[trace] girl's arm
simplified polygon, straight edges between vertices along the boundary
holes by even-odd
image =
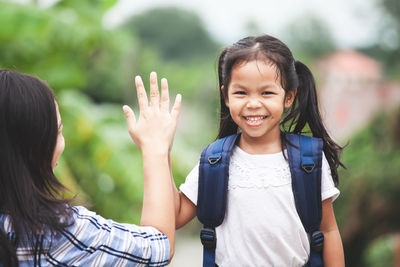
[[[140,112],[139,120],[137,122],[133,112],[128,106],[124,106],[124,110],[127,120],[129,132],[136,145],[141,149],[143,158],[144,193],[141,220],[141,225],[152,226],[156,228],[167,236],[170,244],[170,256],[173,256],[174,248],[175,226],[175,212],[174,193],[171,185],[169,161],[168,158],[176,127],[180,108],[180,95],[177,96],[176,100],[171,112],[169,110],[169,100],[168,87],[166,79],[161,79],[161,101],[159,94],[156,75],[153,71],[150,76],[150,102],[148,102],[147,95],[140,77],[135,78]]]
[[[178,211],[178,212],[175,219],[176,221],[176,229],[178,229],[184,226],[196,216],[196,207],[182,192],[178,192],[178,191],[175,186],[175,193],[174,191],[175,199],[175,203],[179,203],[177,204],[179,205],[175,204]]]
[[[332,199],[330,198],[322,201],[322,218],[320,227],[320,231],[324,234],[323,257],[324,265],[326,267],[334,266],[335,267],[345,267],[343,247],[339,231],[337,226],[333,208],[332,203]]]

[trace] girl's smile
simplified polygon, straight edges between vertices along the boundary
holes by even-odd
[[[249,116],[243,116],[247,123],[250,127],[256,127],[260,126],[267,117],[268,116],[255,115],[251,115]]]

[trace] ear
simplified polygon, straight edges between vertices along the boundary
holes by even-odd
[[[292,105],[297,93],[297,88],[293,90],[292,90],[286,94],[284,103],[284,107],[287,108],[291,107],[291,105]]]
[[[224,89],[225,89],[223,85],[221,87],[221,91],[224,98],[225,104],[229,109],[229,99],[227,95],[228,94],[226,94]]]

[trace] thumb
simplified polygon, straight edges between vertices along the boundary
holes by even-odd
[[[181,101],[182,99],[181,94],[178,94],[176,97],[171,113],[172,118],[177,122],[179,116],[181,105]]]
[[[128,128],[128,129],[132,129],[134,128],[136,124],[136,120],[135,115],[133,111],[129,106],[125,105],[124,104],[123,109],[124,113],[126,117]]]

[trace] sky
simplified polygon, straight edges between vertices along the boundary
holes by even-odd
[[[256,23],[261,31],[275,36],[279,38],[282,33],[289,23],[293,23],[305,14],[313,14],[323,19],[331,30],[338,45],[342,48],[350,48],[366,46],[374,41],[377,33],[377,26],[379,22],[379,11],[374,4],[378,0],[337,0],[333,1],[315,0],[221,0],[119,0],[117,4],[107,13],[104,19],[105,26],[112,28],[121,23],[128,17],[154,7],[175,6],[193,11],[199,15],[209,32],[218,40],[228,45],[247,35],[245,26],[248,21],[252,21]]]

